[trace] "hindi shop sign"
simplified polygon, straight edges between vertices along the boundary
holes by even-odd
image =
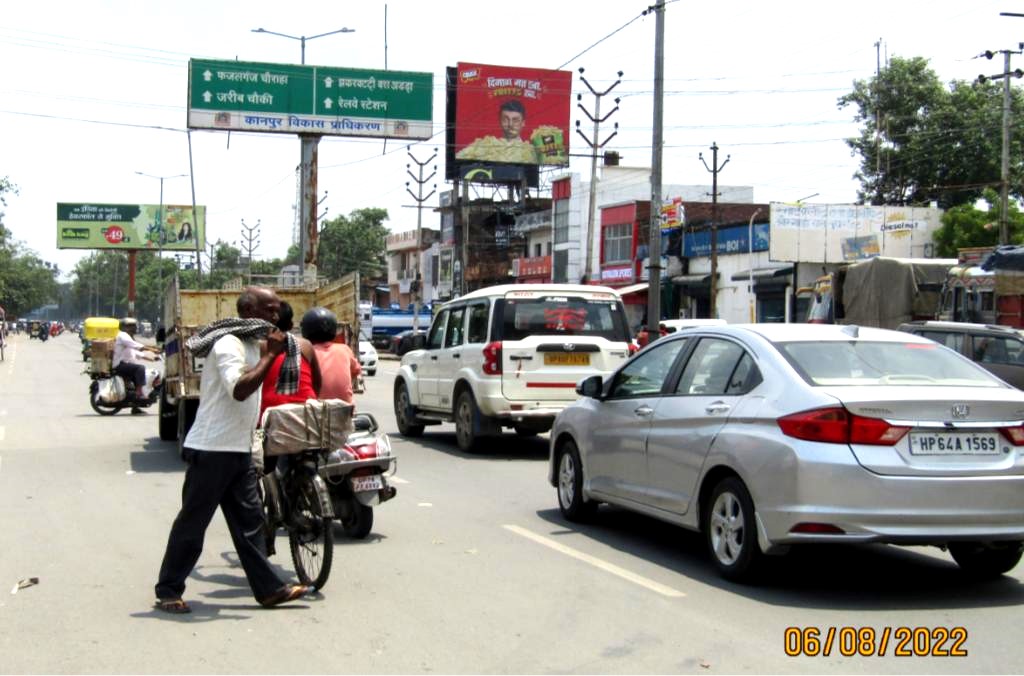
[[[191,59],[189,65],[188,128],[412,139],[429,139],[432,135],[433,73],[228,61]]]
[[[168,250],[195,251],[197,247],[205,247],[205,206],[197,206],[194,214],[191,205],[163,205],[161,214],[161,205],[81,204],[57,203],[57,248],[102,249]]]

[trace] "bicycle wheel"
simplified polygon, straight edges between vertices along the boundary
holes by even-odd
[[[300,582],[305,585],[310,585],[319,590],[323,588],[329,578],[333,557],[333,535],[330,518],[321,517],[315,487],[309,477],[297,477],[296,491],[291,500],[293,526],[289,528],[289,541],[292,558]]]

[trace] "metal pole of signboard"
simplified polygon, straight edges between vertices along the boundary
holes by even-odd
[[[205,236],[205,213],[202,222],[202,227],[200,227],[198,212],[196,202],[193,157],[191,138],[191,129],[188,133],[189,165],[189,172],[191,188],[193,219],[196,227],[194,235],[196,260],[195,267],[197,278],[197,288],[201,283],[202,278],[201,259],[200,253],[202,245],[201,238]],[[161,316],[160,321],[164,320]]]

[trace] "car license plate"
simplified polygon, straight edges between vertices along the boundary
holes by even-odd
[[[368,476],[360,476],[352,477],[352,489],[354,492],[373,491],[381,490],[383,487],[383,482],[380,475],[372,475]]]
[[[544,358],[544,362],[546,366],[588,366],[590,363],[590,355],[587,353],[545,353]]]
[[[910,452],[914,455],[994,455],[1001,453],[999,435],[992,433],[958,432],[952,433],[923,433],[919,432],[909,434],[910,444]]]

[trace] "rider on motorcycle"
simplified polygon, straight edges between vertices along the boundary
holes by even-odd
[[[145,356],[146,352],[160,354],[160,348],[142,344],[134,339],[138,324],[136,319],[130,317],[120,320],[120,329],[115,340],[113,354],[113,371],[125,379],[134,383],[134,405],[131,409],[132,414],[140,414],[144,413],[138,406],[148,404],[148,400],[143,394],[146,376],[145,366],[141,362],[142,360],[151,361],[155,359]]]
[[[322,307],[314,307],[305,313],[300,323],[302,336],[312,343],[319,363],[321,376],[321,385],[319,396],[324,399],[333,398],[341,399],[350,404],[354,404],[353,385],[362,372],[358,359],[347,345],[336,341],[338,330],[337,318],[332,311]]]

